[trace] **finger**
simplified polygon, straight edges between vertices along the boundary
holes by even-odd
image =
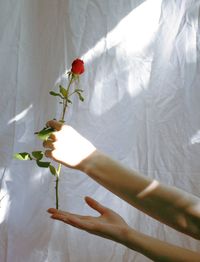
[[[77,228],[87,231],[91,231],[94,227],[93,223],[80,219],[78,216],[72,216],[67,218],[68,222],[67,223]]]
[[[69,224],[73,226],[76,226],[74,225],[73,224],[67,216],[57,213],[53,213],[51,216],[52,219],[61,221],[67,224]]]
[[[48,140],[55,141],[57,140],[56,135],[53,133],[51,133],[48,138]]]
[[[68,213],[70,212],[68,212],[53,208],[49,208],[47,211],[47,212],[52,214],[57,213],[55,214],[65,215],[66,216],[71,214],[72,215],[76,215],[74,214]]]
[[[47,212],[52,214],[59,215],[69,218],[74,217],[78,217],[76,218],[83,219],[90,218],[90,216],[84,216],[72,213],[71,213],[64,211],[53,208],[49,208],[47,211]]]
[[[86,198],[85,196],[85,200],[88,205],[92,208],[99,212],[100,214],[104,214],[107,209],[107,208],[102,205],[98,202],[92,198],[87,196]]]
[[[47,212],[52,214],[58,212],[58,210],[54,208],[49,208],[47,211]]]
[[[91,232],[95,230],[95,224],[91,222],[91,218],[93,217],[87,216],[83,216],[76,214],[74,214],[53,208],[50,208],[46,211],[51,214],[52,214],[51,218],[57,220],[61,221],[65,223],[80,229],[82,229],[86,231]]]
[[[44,148],[55,149],[54,144],[53,145],[52,141],[47,140],[43,142],[43,146]]]
[[[53,158],[52,153],[53,150],[46,150],[44,153],[47,158]]]
[[[73,214],[60,210],[58,210],[54,208],[51,208],[46,211],[51,214],[52,214],[51,218],[54,219],[59,220],[65,223],[69,224],[74,225],[75,221],[79,221],[77,222],[81,223],[82,216],[81,216],[77,214]],[[77,224],[78,226],[78,223]]]
[[[55,213],[50,217],[53,219],[55,219],[63,222],[79,229],[81,229],[87,231],[91,231],[93,228],[94,227],[93,224],[87,221],[82,220],[81,217],[79,219],[79,215],[63,215]]]
[[[45,124],[49,127],[51,127],[58,131],[61,130],[61,129],[63,125],[62,123],[55,120],[51,120],[49,121]]]

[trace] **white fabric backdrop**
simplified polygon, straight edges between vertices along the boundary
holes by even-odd
[[[177,186],[199,196],[200,181],[199,177],[200,163],[200,124],[199,23],[199,13],[200,1],[196,0],[82,0],[17,0],[0,0],[0,85],[1,89],[0,104],[0,175],[0,262],[101,262],[133,262],[150,261],[143,256],[122,246],[50,220],[46,209],[55,205],[54,192],[54,180],[49,173],[36,167],[32,162],[22,162],[13,160],[12,155],[16,152],[33,150],[42,148],[40,143],[32,134],[43,127],[46,121],[59,115],[59,106],[55,99],[48,95],[49,90],[56,89],[56,83],[65,82],[63,74],[75,57],[82,57],[86,64],[86,71],[81,80],[81,84],[84,89],[85,103],[75,100],[67,116],[67,121],[95,144],[100,149],[122,163],[164,183]],[[113,195],[82,173],[64,168],[62,172],[60,195],[61,208],[83,214],[94,214],[83,202],[84,195],[90,195],[121,214],[131,226],[145,233],[181,246],[196,250],[200,249],[198,242],[157,222],[131,207],[123,201]]]

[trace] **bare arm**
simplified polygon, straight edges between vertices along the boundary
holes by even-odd
[[[132,229],[129,232],[127,239],[126,245],[127,247],[136,251],[146,256],[154,261],[159,262],[189,262],[191,261],[196,262],[200,260],[200,253],[195,252],[187,249],[176,246],[154,238],[143,234]]]
[[[167,224],[175,229],[191,236],[197,239],[200,239],[200,199],[194,196],[174,187],[163,185],[157,181],[138,174],[135,170],[130,170],[121,165],[107,156],[98,151],[94,152],[80,164],[80,169],[86,173],[92,178],[133,206],[161,222]]]
[[[88,232],[114,241],[126,246],[131,249],[142,254],[147,257],[154,261],[161,262],[168,262],[166,261],[175,262],[198,262],[200,259],[200,253],[195,252],[173,245],[167,243],[156,239],[146,235],[140,233],[129,227],[125,221],[116,213],[110,209],[103,206],[92,198],[86,197],[86,201],[88,205],[100,213],[100,216],[96,217],[90,216],[83,216],[62,211],[55,209],[49,209],[48,212],[52,214],[51,218],[56,219],[80,229],[84,230]]]
[[[200,239],[200,199],[191,194],[173,187],[163,185],[157,181],[145,177],[132,170],[126,168],[97,150],[92,144],[78,133],[71,127],[62,125],[61,123],[54,121],[49,121],[48,125],[58,130],[50,139],[44,143],[45,147],[51,149],[46,151],[46,156],[52,158],[56,161],[61,163],[69,167],[78,169],[84,172],[96,181],[129,203],[133,206],[161,222],[167,224],[175,229],[191,236],[197,239]]]

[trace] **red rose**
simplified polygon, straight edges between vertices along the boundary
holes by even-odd
[[[72,73],[80,75],[81,74],[84,72],[84,62],[82,60],[78,59],[77,59],[73,61],[71,71]]]

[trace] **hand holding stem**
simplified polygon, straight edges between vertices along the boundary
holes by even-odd
[[[79,77],[84,71],[84,63],[81,59],[77,59],[73,61],[71,69],[72,70],[67,73],[68,75],[69,81],[68,85],[66,89],[61,85],[59,87],[59,92],[50,91],[50,95],[58,97],[63,101],[59,103],[63,105],[62,111],[61,118],[59,121],[60,124],[65,122],[64,121],[67,107],[68,107],[69,103],[73,102],[68,98],[75,94],[77,94],[80,100],[84,102],[84,99],[81,94],[82,90],[78,88],[79,81]],[[61,169],[61,163],[59,164],[57,170],[50,162],[46,162],[42,161],[44,154],[42,151],[34,151],[31,153],[23,152],[14,154],[14,157],[19,160],[35,160],[36,164],[40,167],[45,168],[49,168],[50,171],[52,175],[56,176],[56,207],[58,210],[59,204],[59,197],[58,190],[59,180]],[[52,128],[48,126],[47,126],[40,131],[35,133],[38,137],[39,139],[43,140],[45,144],[48,139],[53,136],[54,128]],[[70,88],[72,84],[75,84],[75,87],[71,93],[70,92]]]

